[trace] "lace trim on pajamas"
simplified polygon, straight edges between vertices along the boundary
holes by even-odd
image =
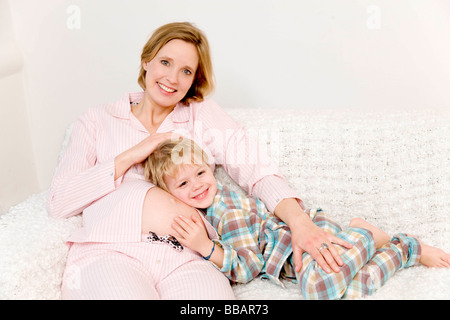
[[[183,250],[183,246],[179,243],[177,239],[171,235],[159,236],[153,232],[150,231],[149,234],[150,234],[147,238],[147,242],[152,243],[162,243],[166,244],[170,246],[177,251],[180,252]]]

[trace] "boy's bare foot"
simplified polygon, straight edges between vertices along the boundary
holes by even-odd
[[[450,267],[450,255],[441,249],[436,247],[430,246],[425,244],[419,240],[421,244],[422,251],[421,252],[420,263],[428,267],[432,267],[441,268]]]
[[[428,267],[432,267],[441,268],[450,267],[450,254],[439,248],[428,245],[422,242],[418,237],[414,235],[408,234],[408,236],[416,238],[420,242],[421,246],[421,252],[420,263]]]
[[[450,267],[450,254],[439,248],[435,247],[425,244],[421,241],[417,237],[413,235],[408,235],[417,239],[418,239],[421,245],[421,252],[420,263],[428,267],[432,267],[441,268]],[[372,232],[374,238],[376,250],[385,244],[390,241],[391,237],[386,233],[361,218],[355,218],[351,220],[349,225],[352,227],[363,228]]]
[[[368,230],[372,233],[375,243],[376,250],[380,248],[385,244],[390,241],[391,237],[386,233],[380,229],[374,226],[363,219],[361,218],[353,218],[348,226],[353,227],[362,228]]]

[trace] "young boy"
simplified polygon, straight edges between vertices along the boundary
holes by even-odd
[[[181,216],[175,219],[173,226],[173,234],[180,243],[201,254],[205,259],[210,261],[217,267],[233,282],[246,283],[261,274],[281,284],[279,280],[282,269],[292,252],[291,243],[291,236],[286,224],[273,215],[269,215],[264,205],[259,199],[234,192],[222,185],[218,184],[208,163],[207,155],[194,141],[187,139],[179,141],[165,141],[150,155],[145,163],[145,176],[156,185],[170,193],[183,202],[197,209],[206,209],[206,218],[217,231],[221,240],[210,240],[205,232],[205,228],[200,218],[194,215],[191,220]],[[289,276],[295,279],[295,274],[290,269]]]
[[[200,216],[193,215],[190,219],[182,216],[175,218],[173,225],[173,234],[181,244],[197,252],[211,262],[233,282],[246,283],[260,275],[282,286],[281,277],[299,281],[303,295],[307,299],[336,299],[344,297],[358,297],[371,294],[399,269],[417,264],[421,258],[421,249],[425,248],[429,257],[429,246],[421,245],[417,239],[404,234],[397,234],[391,239],[387,234],[360,218],[353,219],[349,228],[343,230],[335,223],[325,216],[320,209],[308,211],[315,224],[353,245],[348,248],[334,244],[344,262],[340,272],[326,274],[307,253],[303,253],[303,266],[300,272],[296,274],[293,263],[290,231],[285,223],[270,213],[259,199],[235,192],[217,182],[209,165],[205,152],[192,140],[183,139],[174,141],[164,141],[145,161],[145,175],[151,182],[170,193],[183,202],[197,209],[206,209],[206,219],[218,232],[220,240],[209,238]],[[327,249],[326,245],[318,250]],[[441,251],[441,258],[445,257]]]

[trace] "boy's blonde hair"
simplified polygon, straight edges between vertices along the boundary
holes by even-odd
[[[192,139],[183,138],[180,140],[167,140],[161,143],[147,158],[144,163],[145,177],[157,186],[166,191],[169,191],[164,181],[164,176],[167,175],[173,177],[175,177],[181,165],[195,165],[204,164],[209,165],[207,155]]]

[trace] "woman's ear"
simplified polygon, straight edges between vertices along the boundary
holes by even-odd
[[[143,62],[142,65],[143,69],[146,71],[147,71],[148,65],[148,60],[147,62]]]

